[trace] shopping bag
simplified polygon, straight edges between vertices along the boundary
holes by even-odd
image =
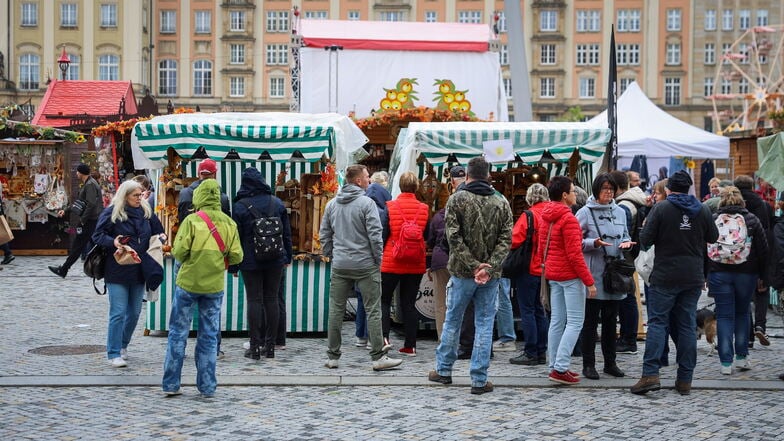
[[[5,215],[0,215],[0,246],[7,243],[14,239],[14,236],[8,223],[6,219]]]

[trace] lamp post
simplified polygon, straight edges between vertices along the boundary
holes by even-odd
[[[57,61],[61,74],[62,80],[66,80],[66,73],[68,69],[71,62],[67,54],[64,46],[63,46],[61,55]]]

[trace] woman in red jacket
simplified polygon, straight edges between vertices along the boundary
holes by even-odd
[[[381,267],[382,279],[382,295],[381,299],[382,315],[382,324],[385,346],[389,348],[390,316],[390,309],[394,291],[400,285],[399,297],[405,333],[405,342],[399,353],[410,356],[416,356],[416,336],[418,328],[418,317],[415,304],[422,276],[426,272],[424,236],[429,214],[428,206],[418,201],[415,196],[419,183],[413,172],[406,172],[400,177],[399,184],[401,193],[396,199],[387,202],[388,215],[388,226],[389,233],[384,249]]]

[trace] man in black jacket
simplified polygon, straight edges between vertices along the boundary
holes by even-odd
[[[76,234],[67,258],[64,264],[60,266],[48,266],[49,270],[64,279],[72,265],[78,260],[89,244],[100,214],[103,209],[103,202],[101,188],[97,181],[90,176],[90,166],[80,162],[76,169],[76,175],[81,183],[81,187],[73,204],[66,209],[58,211],[57,216],[62,218],[67,212],[80,220],[76,228]]]

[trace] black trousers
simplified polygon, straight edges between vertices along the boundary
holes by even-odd
[[[583,327],[580,335],[581,341],[581,348],[584,367],[595,367],[595,351],[597,328],[601,321],[601,348],[604,359],[605,366],[610,366],[616,364],[616,324],[620,300],[608,300],[586,299],[585,315]]]
[[[85,249],[92,241],[92,236],[95,230],[97,223],[97,219],[95,220],[91,220],[81,226],[81,233],[77,233],[75,236],[65,263],[60,267],[67,272],[80,257],[84,251],[90,251]]]
[[[423,274],[404,274],[382,273],[382,290],[381,301],[382,323],[382,330],[384,338],[389,338],[391,323],[391,304],[395,288],[400,287],[399,292],[399,296],[405,335],[405,341],[404,346],[408,348],[415,348],[419,319],[415,304]]]
[[[278,294],[283,266],[279,265],[271,268],[248,271],[242,271],[246,292],[247,304],[247,316],[251,348],[275,345],[277,336],[279,321]]]

